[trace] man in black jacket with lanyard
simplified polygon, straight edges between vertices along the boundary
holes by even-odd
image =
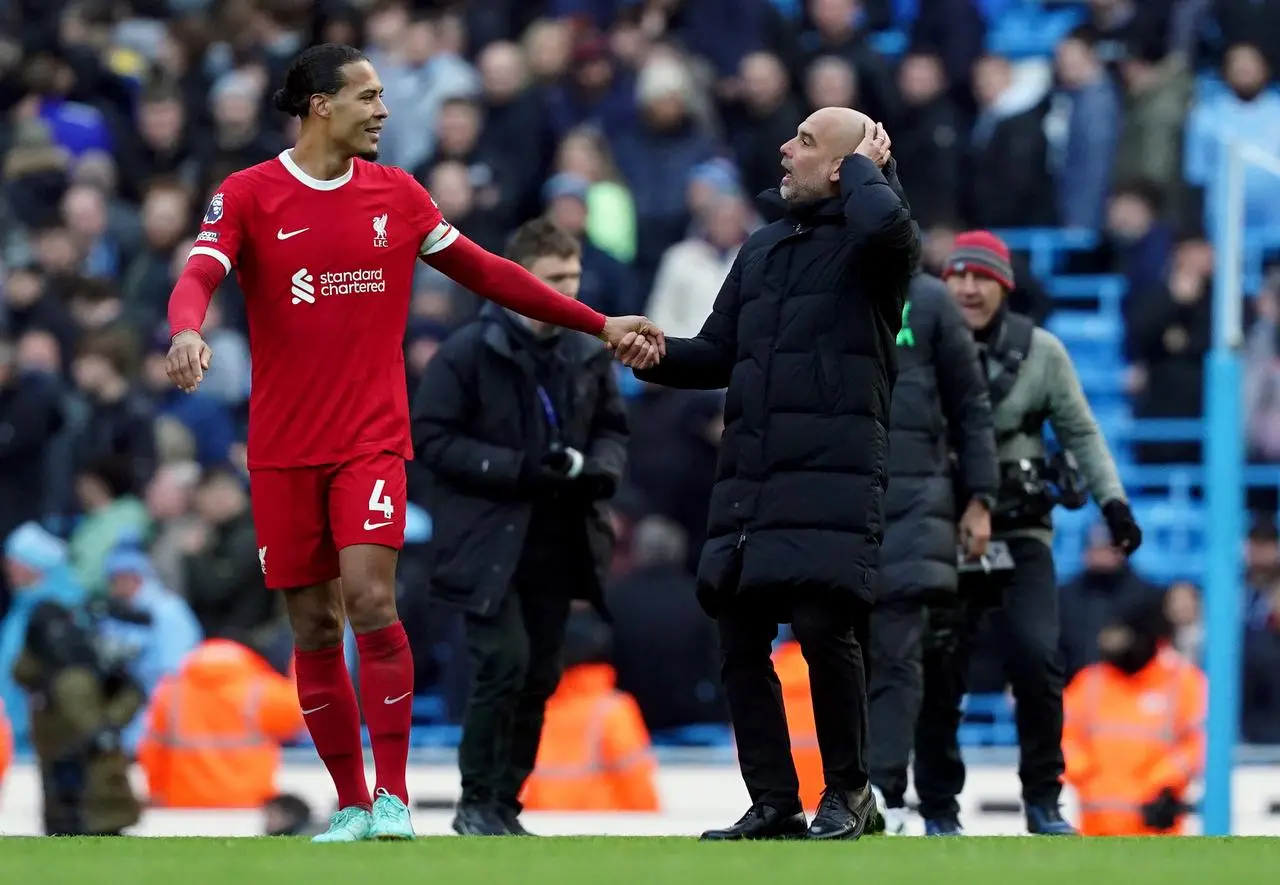
[[[872,783],[883,799],[886,831],[895,835],[905,830],[904,800],[911,750],[924,689],[923,644],[927,624],[926,605],[957,592],[957,541],[971,558],[982,557],[991,534],[991,517],[999,481],[990,399],[973,336],[942,281],[924,273],[913,277],[897,340],[899,368],[891,415],[890,483],[885,506],[886,523],[879,584],[871,622],[869,657],[869,685]],[[953,482],[952,451],[956,457]]]
[[[882,127],[849,108],[824,108],[808,117],[781,150],[784,171],[780,189],[761,197],[775,221],[755,232],[741,248],[700,333],[693,339],[666,338],[667,354],[658,366],[636,373],[643,380],[676,388],[727,389],[724,430],[698,577],[700,604],[719,624],[723,681],[736,734],[740,768],[753,804],[737,824],[703,834],[705,839],[858,838],[877,818],[867,770],[867,701],[862,651],[877,580],[888,464],[890,399],[895,375],[895,339],[920,242],[889,156],[889,140]],[[778,680],[769,655],[780,622],[789,622],[808,662],[826,789],[811,827],[805,824]]]
[[[412,413],[415,453],[432,480],[426,504],[434,525],[429,554],[432,598],[463,610],[473,675],[459,751],[462,791],[452,828],[464,835],[523,835],[518,796],[536,761],[546,703],[560,678],[560,658],[571,599],[589,599],[603,607],[602,589],[614,540],[603,513],[602,504],[613,495],[624,471],[629,426],[606,345],[590,336],[565,333],[490,305],[477,322],[460,328],[443,343],[423,374]],[[568,297],[576,297],[581,277],[581,251],[576,239],[544,218],[523,224],[508,243],[507,256]]]

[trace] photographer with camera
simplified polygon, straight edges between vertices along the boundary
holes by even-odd
[[[1114,545],[1127,556],[1137,549],[1142,540],[1112,458],[1086,400],[1070,357],[1059,339],[1024,316],[1009,311],[1005,300],[1014,283],[1008,246],[988,231],[960,234],[942,275],[975,337],[986,368],[1001,475],[992,525],[993,540],[987,555],[975,563],[961,562],[961,589],[955,605],[931,608],[924,664],[926,689],[916,732],[914,778],[928,835],[956,835],[961,833],[957,800],[966,774],[956,738],[961,718],[960,702],[966,690],[970,648],[978,621],[989,609],[1005,656],[1005,672],[1013,691],[1021,756],[1019,772],[1028,831],[1040,835],[1073,835],[1076,830],[1061,817],[1059,801],[1064,765],[1062,746],[1064,670],[1059,649],[1057,583],[1051,548],[1053,506],[1077,509],[1087,504],[1086,489],[1100,505]],[[1047,420],[1064,451],[1051,457],[1042,434]]]
[[[562,652],[571,599],[587,599],[603,609],[603,584],[615,540],[602,510],[623,476],[629,427],[608,350],[599,340],[558,330],[490,304],[475,322],[447,337],[425,369],[413,404],[412,425],[416,458],[432,479],[425,503],[435,528],[429,551],[431,598],[463,610],[473,673],[458,755],[462,789],[452,828],[463,835],[521,835],[519,794],[535,763],[548,701],[560,680]],[[568,298],[576,298],[582,275],[581,249],[576,239],[544,218],[519,227],[508,244],[507,256]]]
[[[122,746],[121,732],[145,704],[145,693],[127,673],[140,648],[112,639],[104,625],[121,617],[136,621],[136,616],[118,611],[109,603],[85,607],[72,593],[53,595],[45,591],[29,609],[23,642],[13,667],[13,679],[25,693],[30,715],[30,737],[38,760],[44,793],[45,830],[48,835],[115,835],[138,822],[141,808],[128,779],[129,758]],[[6,566],[12,574],[39,563],[46,585],[66,571],[65,546],[38,526],[30,522],[19,528],[6,543]]]

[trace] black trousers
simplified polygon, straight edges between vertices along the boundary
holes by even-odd
[[[926,625],[926,614],[923,599],[918,598],[876,602],[871,614],[869,639],[868,684],[870,719],[870,742],[869,763],[871,782],[883,793],[887,807],[903,807],[908,783],[908,771],[918,718],[924,692],[923,643]]]
[[[465,804],[497,803],[521,811],[517,798],[535,763],[543,725],[546,703],[558,684],[562,668],[561,655],[570,603],[567,593],[525,580],[517,579],[491,617],[467,616],[466,634],[473,675],[465,711],[458,755],[461,778],[461,802]]]
[[[1065,765],[1062,750],[1064,669],[1059,648],[1059,614],[1055,570],[1050,547],[1034,539],[1020,538],[1007,541],[1016,565],[1015,571],[987,579],[995,581],[1001,604],[990,611],[997,640],[1004,651],[1004,671],[1014,695],[1020,750],[1019,774],[1024,802],[1029,805],[1057,805]],[[958,814],[957,796],[962,792],[966,775],[957,737],[961,719],[960,704],[966,689],[973,638],[984,610],[965,603],[963,591],[958,606],[932,608],[924,656],[924,697],[916,729],[914,775],[921,816],[927,819],[955,818]]]
[[[816,596],[796,600],[786,613],[754,607],[749,600],[736,599],[717,617],[721,644],[721,675],[734,727],[741,773],[753,803],[767,804],[787,813],[801,810],[798,776],[794,766],[780,684],[772,663],[772,642],[777,637],[779,619],[789,617],[792,629],[808,664],[817,735],[827,787],[851,791],[863,788],[869,782],[864,752],[868,742],[867,703],[863,654],[868,628],[869,608],[861,603]]]

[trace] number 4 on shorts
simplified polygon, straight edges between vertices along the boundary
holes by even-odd
[[[391,519],[394,513],[394,507],[390,495],[383,496],[385,481],[379,478],[375,483],[370,497],[368,503],[369,510],[381,513],[385,519]]]

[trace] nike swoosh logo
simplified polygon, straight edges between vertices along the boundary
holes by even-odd
[[[282,228],[278,230],[277,235],[278,240],[286,240],[296,236],[309,230],[309,228],[305,228],[285,233]]]
[[[398,702],[410,696],[413,692],[407,692],[395,698],[384,698],[384,704],[390,705]]]
[[[387,526],[392,525],[392,521],[376,523],[372,523],[367,519],[364,524],[364,529],[367,531],[371,531],[375,529]]]
[[[304,716],[317,712],[329,706],[329,704],[327,703],[311,709],[305,709],[301,711]]]

